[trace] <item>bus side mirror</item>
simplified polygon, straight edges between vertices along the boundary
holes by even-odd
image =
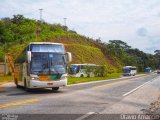
[[[72,54],[69,52],[66,53],[66,57],[67,59],[66,58],[67,62],[68,63],[72,61]]]
[[[30,63],[31,61],[31,51],[27,51],[27,62]]]

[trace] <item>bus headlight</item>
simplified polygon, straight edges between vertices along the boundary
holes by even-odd
[[[39,80],[38,77],[31,77],[31,80]]]
[[[33,80],[39,80],[39,77],[36,75],[31,75],[30,79]]]

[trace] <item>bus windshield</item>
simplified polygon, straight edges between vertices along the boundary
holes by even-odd
[[[42,45],[44,44],[40,45],[42,44],[32,44],[31,47],[31,51],[34,52],[54,52],[61,53],[65,53],[65,50],[63,45],[58,45],[50,44]]]
[[[131,70],[128,68],[124,68],[123,71],[125,73],[130,73]]]
[[[31,69],[31,74],[43,75],[56,74],[65,74],[66,72],[66,63],[65,56],[63,54],[51,53],[32,53]]]
[[[75,74],[77,71],[77,65],[71,65],[69,68],[69,73],[71,74]]]

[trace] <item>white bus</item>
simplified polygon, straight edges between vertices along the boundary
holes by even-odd
[[[104,66],[100,65],[92,64],[71,64],[69,67],[69,73],[71,77],[91,77],[104,76]]]
[[[146,67],[144,71],[146,72],[144,73],[151,73],[152,71],[151,67]]]
[[[60,43],[42,42],[33,42],[29,44],[23,52],[15,61],[14,66],[14,80],[17,87],[22,86],[24,86],[26,89],[27,90],[34,88],[52,88],[52,90],[57,90],[60,88],[58,87],[66,86],[67,84],[67,63],[70,62],[71,62],[71,53],[67,52],[66,54],[65,50],[64,45]]]
[[[137,71],[136,67],[132,66],[126,66],[124,67],[123,68],[123,75],[126,76],[135,76],[137,72]]]

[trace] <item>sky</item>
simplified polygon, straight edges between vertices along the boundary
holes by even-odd
[[[77,31],[77,33],[81,34],[94,39],[100,38],[103,42],[107,42],[110,40],[121,40],[125,42],[134,48],[137,48],[147,53],[151,53],[153,54],[155,50],[160,49],[160,0],[0,0],[0,18],[8,17],[12,17],[12,16],[17,14],[21,14],[28,18],[36,19],[40,19],[40,13],[39,9],[41,8],[43,9],[42,14],[42,19],[49,23],[59,23],[64,25],[64,18],[67,18],[66,23],[69,29]]]

